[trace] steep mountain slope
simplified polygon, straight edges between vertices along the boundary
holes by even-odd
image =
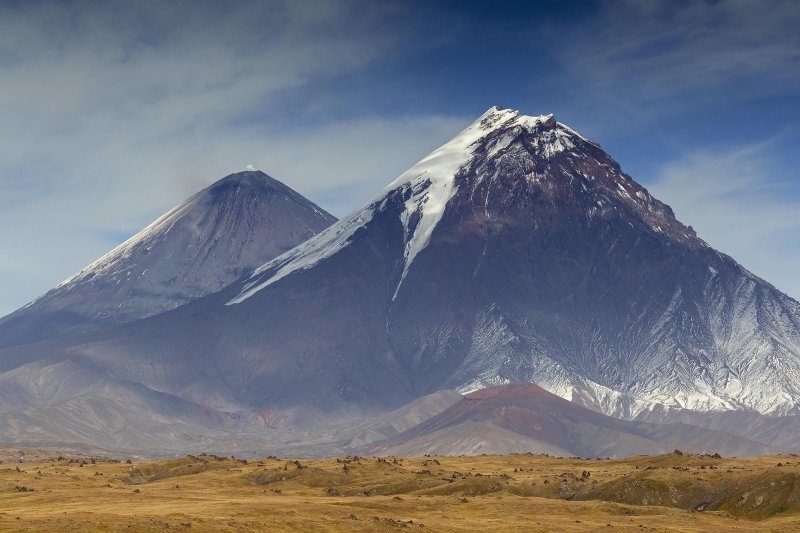
[[[237,426],[258,427],[257,420],[242,420],[243,414],[196,404],[168,394],[156,392],[139,384],[117,379],[111,374],[96,370],[78,361],[65,360],[54,363],[33,363],[3,374],[0,379],[0,442],[31,442],[41,445],[63,446],[72,444],[94,448],[140,451],[147,450],[149,454],[176,453],[183,451],[208,449],[216,438],[223,438]],[[254,412],[250,417],[257,418]]]
[[[7,346],[127,322],[169,310],[218,290],[250,273],[256,267],[307,239],[335,222],[335,218],[285,185],[261,172],[251,171],[229,175],[196,194],[164,215],[133,237],[28,305],[0,320],[0,346]]]
[[[337,433],[337,444],[342,448],[359,453],[363,452],[363,448],[374,442],[387,440],[437,415],[461,400],[463,396],[454,391],[445,390],[423,396],[397,409],[369,418],[356,420],[354,424],[344,424]]]
[[[266,419],[288,420],[286,413],[313,413],[314,420],[376,415],[442,389],[468,391],[514,381],[531,381],[558,395],[612,416],[631,418],[678,409],[800,415],[800,305],[707,244],[631,178],[598,145],[548,116],[531,117],[493,107],[454,139],[412,167],[363,208],[219,292],[169,312],[111,330],[0,351],[0,373],[40,361],[76,360],[94,369],[194,403],[221,409],[244,405]]]
[[[398,178],[375,201],[299,247],[260,268],[228,306],[255,308],[295,293],[313,295],[298,308],[309,337],[322,341],[332,335],[353,363],[341,361],[337,394],[345,396],[371,380],[362,379],[346,366],[392,374],[391,382],[412,396],[447,387],[466,391],[497,383],[520,380],[536,382],[553,392],[611,414],[629,417],[660,405],[700,410],[752,410],[764,413],[797,413],[800,396],[800,305],[696,237],[694,231],[676,220],[672,211],[629,177],[601,148],[549,116],[531,117],[493,107],[461,134]],[[275,353],[291,352],[289,345],[268,343]],[[346,338],[335,331],[351,331]]]
[[[531,383],[514,383],[480,390],[467,395],[453,406],[424,422],[369,448],[369,453],[384,455],[421,455],[426,454],[455,455],[524,453],[528,452],[600,457],[666,453],[677,448],[698,453],[722,453],[726,455],[756,455],[774,452],[767,446],[725,433],[684,424],[657,424],[624,421],[606,416],[558,397]]]

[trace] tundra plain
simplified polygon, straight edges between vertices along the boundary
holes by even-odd
[[[455,532],[494,531],[795,531],[800,530],[800,457],[789,455],[736,458],[678,453],[605,460],[518,454],[497,456],[349,457],[309,460],[272,457],[248,460],[205,455],[150,461],[133,461],[52,453],[40,450],[6,450],[0,453],[0,531],[378,531],[407,530]]]

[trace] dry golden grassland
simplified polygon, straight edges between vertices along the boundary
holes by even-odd
[[[0,466],[0,531],[378,531],[403,530],[468,532],[493,531],[800,531],[800,458],[788,455],[742,459],[676,454],[602,461],[529,455],[458,457],[374,458],[345,458],[302,461],[274,458],[247,461],[203,455],[171,460],[126,463],[102,459],[50,457],[28,454],[22,464],[7,454]]]

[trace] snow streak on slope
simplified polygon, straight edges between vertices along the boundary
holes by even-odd
[[[364,226],[371,219],[374,207],[370,206],[340,221],[311,239],[305,242],[286,253],[256,269],[253,274],[250,282],[245,285],[241,293],[225,305],[231,305],[240,303],[275,282],[295,271],[310,268],[345,247],[349,239],[357,229]],[[265,281],[261,279],[263,274],[274,268],[274,273]]]
[[[343,248],[355,231],[369,222],[377,211],[381,211],[386,197],[394,191],[407,190],[411,193],[405,203],[405,209],[400,215],[405,237],[404,268],[395,295],[418,253],[428,245],[431,235],[457,188],[455,179],[460,170],[471,161],[474,147],[492,131],[517,125],[523,128],[529,129],[554,118],[550,115],[533,117],[522,115],[512,110],[492,107],[453,139],[424,158],[392,182],[384,191],[380,197],[299,247],[264,265],[253,273],[253,281],[236,297],[227,304],[236,304],[246,300],[254,294],[293,272],[311,267]],[[552,153],[556,153],[569,147],[558,137],[550,144]],[[262,274],[271,270],[273,274],[264,279]]]

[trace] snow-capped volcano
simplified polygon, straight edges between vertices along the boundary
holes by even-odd
[[[256,271],[254,277],[261,277],[262,283],[249,283],[247,289],[230,303],[238,303],[269,284],[298,269],[308,268],[341,248],[356,230],[366,225],[376,211],[382,211],[391,196],[402,195],[405,204],[400,216],[404,231],[405,248],[402,280],[419,252],[426,247],[435,228],[460,186],[471,186],[470,202],[481,185],[487,189],[483,174],[463,184],[460,174],[475,164],[497,159],[511,160],[522,149],[541,161],[550,162],[559,153],[569,151],[569,162],[581,157],[591,159],[599,168],[612,164],[616,172],[595,175],[587,168],[571,170],[562,167],[563,162],[552,161],[558,168],[549,165],[519,169],[532,185],[560,173],[570,181],[578,176],[588,183],[581,184],[583,192],[601,187],[629,205],[643,209],[643,217],[655,231],[668,232],[672,236],[702,244],[691,229],[678,223],[669,207],[657,201],[643,188],[621,173],[618,165],[606,156],[607,161],[600,162],[596,160],[600,147],[566,126],[555,121],[554,115],[526,116],[512,110],[492,107],[455,138],[426,157],[392,182],[381,196],[334,227]],[[490,191],[485,190],[485,213],[488,218]],[[603,198],[597,198],[596,207],[603,208]],[[545,187],[555,187],[558,183],[551,183]],[[268,276],[258,276],[268,271]]]
[[[623,418],[640,418],[682,410],[800,414],[800,304],[701,241],[672,211],[626,174],[603,149],[549,115],[532,117],[493,107],[455,138],[404,173],[364,207],[220,291],[166,313],[113,330],[0,351],[0,383],[10,391],[18,376],[44,372],[67,359],[89,371],[194,405],[256,412],[258,420],[325,419],[333,414],[350,416],[396,408],[424,395],[447,388],[466,392],[492,385],[525,380],[602,413]],[[13,413],[6,417],[9,427],[26,427]]]
[[[334,222],[335,218],[287,186],[259,171],[248,171],[229,175],[196,194],[102,257],[55,287],[38,299],[0,321],[0,347],[126,322],[160,313],[216,291],[252,272],[255,267],[311,237]]]
[[[634,416],[660,405],[701,410],[749,409],[770,413],[797,412],[800,392],[800,305],[712,248],[676,219],[671,209],[621,171],[620,166],[597,145],[548,115],[531,117],[494,106],[455,138],[401,175],[374,201],[294,250],[262,266],[228,305],[241,304],[275,283],[313,283],[314,272],[338,271],[338,264],[357,260],[350,268],[369,269],[379,253],[382,276],[372,289],[375,309],[383,309],[382,331],[369,332],[369,338],[386,337],[379,350],[393,355],[413,391],[423,393],[445,385],[465,391],[516,380],[534,381],[561,395],[615,415]],[[351,292],[366,290],[361,279]],[[342,294],[342,303],[361,305]]]

